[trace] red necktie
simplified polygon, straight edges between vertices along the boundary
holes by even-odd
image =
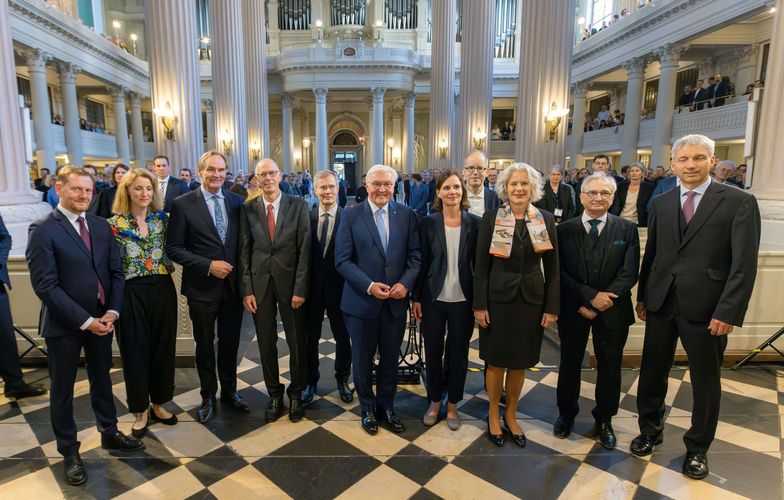
[[[697,193],[694,191],[688,191],[684,194],[687,198],[683,205],[683,209],[684,217],[686,224],[689,224],[692,219],[694,215],[695,210],[694,201],[694,197]]]
[[[91,241],[89,233],[86,225],[85,220],[82,216],[78,216],[77,220],[79,224],[79,228],[80,236],[82,240],[90,254],[92,257],[92,252]],[[98,294],[101,305],[105,305],[105,291],[99,279],[98,282]]]
[[[268,228],[271,240],[274,240],[275,232],[275,227],[274,208],[272,204],[267,204],[267,220]]]

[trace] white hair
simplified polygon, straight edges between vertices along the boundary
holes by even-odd
[[[543,195],[543,178],[541,173],[533,167],[525,163],[512,163],[499,173],[496,184],[496,189],[498,197],[504,202],[508,202],[507,184],[512,174],[518,171],[524,171],[527,173],[531,191],[530,202],[535,202],[540,200]]]
[[[707,151],[709,156],[713,156],[715,149],[715,142],[706,136],[698,134],[691,134],[682,137],[674,142],[671,151],[671,157],[674,161],[678,152],[683,146],[690,145],[703,146]]]
[[[719,162],[716,166],[717,170],[720,166],[727,165],[731,168],[731,172],[734,172],[736,168],[736,165],[734,161],[728,160],[724,160]]]
[[[392,175],[393,179],[393,184],[397,182],[398,176],[398,172],[391,167],[387,165],[381,164],[376,164],[371,167],[368,171],[366,175],[368,183],[375,174],[383,172]]]
[[[592,182],[597,181],[601,181],[605,183],[610,189],[613,194],[617,191],[617,184],[614,178],[611,176],[606,175],[600,172],[597,172],[585,177],[582,182],[580,191],[585,194],[588,190],[588,185]]]

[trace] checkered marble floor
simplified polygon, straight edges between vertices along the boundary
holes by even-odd
[[[195,368],[178,368],[176,374],[176,397],[167,407],[181,420],[177,426],[152,425],[143,451],[123,455],[102,450],[89,404],[88,381],[82,368],[76,385],[75,414],[89,481],[81,487],[69,487],[62,478],[62,460],[56,451],[46,397],[15,402],[0,397],[0,498],[164,498],[168,499],[251,498],[553,498],[732,498],[781,499],[784,443],[784,369],[752,366],[738,372],[724,371],[721,422],[709,458],[712,474],[704,481],[691,481],[679,473],[684,451],[681,436],[690,423],[691,387],[687,369],[675,367],[670,375],[665,442],[646,460],[631,456],[627,448],[637,432],[635,400],[638,371],[624,370],[620,413],[613,421],[620,444],[615,452],[602,449],[590,436],[595,370],[584,370],[580,413],[572,436],[562,441],[551,436],[556,416],[557,348],[545,342],[541,365],[528,373],[517,415],[528,438],[527,448],[495,447],[483,436],[487,411],[476,338],[472,341],[465,397],[460,407],[464,424],[458,432],[449,431],[444,421],[429,429],[420,423],[427,404],[422,385],[400,386],[395,406],[408,428],[401,436],[382,430],[373,438],[360,428],[358,403],[346,405],[339,400],[333,376],[334,345],[327,327],[320,347],[322,376],[317,399],[306,408],[306,419],[294,425],[285,419],[265,425],[262,412],[268,400],[262,380],[258,349],[249,321],[244,322],[239,371],[239,391],[251,406],[251,414],[240,414],[229,408],[220,408],[217,418],[205,426],[193,421],[200,399]],[[134,417],[127,412],[122,371],[113,369],[114,392],[122,430],[129,432]],[[45,369],[28,370],[26,379],[49,385]],[[288,353],[283,338],[279,344],[281,371],[287,377]]]

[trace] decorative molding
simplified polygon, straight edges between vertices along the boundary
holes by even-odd
[[[416,97],[416,93],[412,92],[408,92],[403,94],[403,99],[404,107],[414,108],[415,106]]]
[[[328,89],[324,88],[313,88],[312,90],[315,96],[315,100],[317,104],[320,103],[324,103],[324,105],[327,101],[327,99]]]
[[[386,88],[378,87],[374,87],[376,88],[372,88],[370,92],[371,92],[373,99],[374,102],[383,103],[383,99],[387,89]]]
[[[80,73],[83,70],[79,66],[69,62],[56,62],[55,67],[58,72],[60,83],[75,84],[76,75]]]
[[[637,78],[641,79],[644,78],[644,74],[648,64],[648,58],[644,56],[630,59],[622,62],[621,65],[622,68],[627,71],[627,75],[628,79],[632,79]]]
[[[284,93],[285,94],[281,94],[281,106],[290,108],[294,105],[295,99],[293,95]]]
[[[124,101],[129,91],[126,87],[122,86],[116,87],[110,87],[106,86],[107,90],[109,91],[111,95],[113,100],[118,101]]]
[[[209,114],[214,112],[214,103],[212,99],[206,99],[202,101],[204,104],[205,108],[205,112]]]
[[[53,59],[50,54],[39,49],[28,49],[26,50],[22,49],[17,51],[24,59],[30,70],[45,70],[46,64]]]
[[[688,48],[688,45],[680,45],[671,43],[667,43],[657,48],[653,51],[654,56],[659,60],[661,66],[668,66],[677,67],[682,53]]]
[[[576,82],[570,85],[570,92],[575,99],[586,99],[588,89],[592,86],[592,82]]]

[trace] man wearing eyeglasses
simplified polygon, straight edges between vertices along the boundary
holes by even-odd
[[[487,211],[497,208],[499,204],[499,199],[495,192],[485,188],[484,183],[486,175],[486,169],[488,164],[487,157],[480,151],[474,151],[466,156],[464,161],[462,174],[467,187],[468,200],[470,205],[469,212],[480,217]]]
[[[558,320],[558,329],[561,342],[561,355],[557,391],[559,415],[554,427],[554,436],[564,439],[570,434],[575,418],[579,411],[580,374],[589,331],[592,335],[598,371],[595,393],[596,405],[592,412],[595,422],[595,433],[599,444],[608,449],[615,449],[617,441],[610,421],[619,408],[622,357],[630,325],[635,322],[630,290],[637,281],[640,252],[638,232],[634,223],[608,213],[618,186],[613,178],[597,171],[583,180],[580,197],[585,210],[582,215],[565,221],[557,226],[561,273],[561,314]]]
[[[345,210],[337,232],[335,246],[335,267],[345,279],[341,307],[351,339],[354,383],[360,403],[362,428],[371,435],[377,434],[379,425],[394,433],[401,433],[406,429],[395,412],[394,403],[397,381],[398,358],[406,324],[409,293],[420,269],[420,258],[417,218],[413,210],[391,200],[397,175],[391,167],[384,165],[375,165],[367,173],[368,200]],[[372,389],[372,361],[377,349],[381,355],[376,378],[377,394]]]

